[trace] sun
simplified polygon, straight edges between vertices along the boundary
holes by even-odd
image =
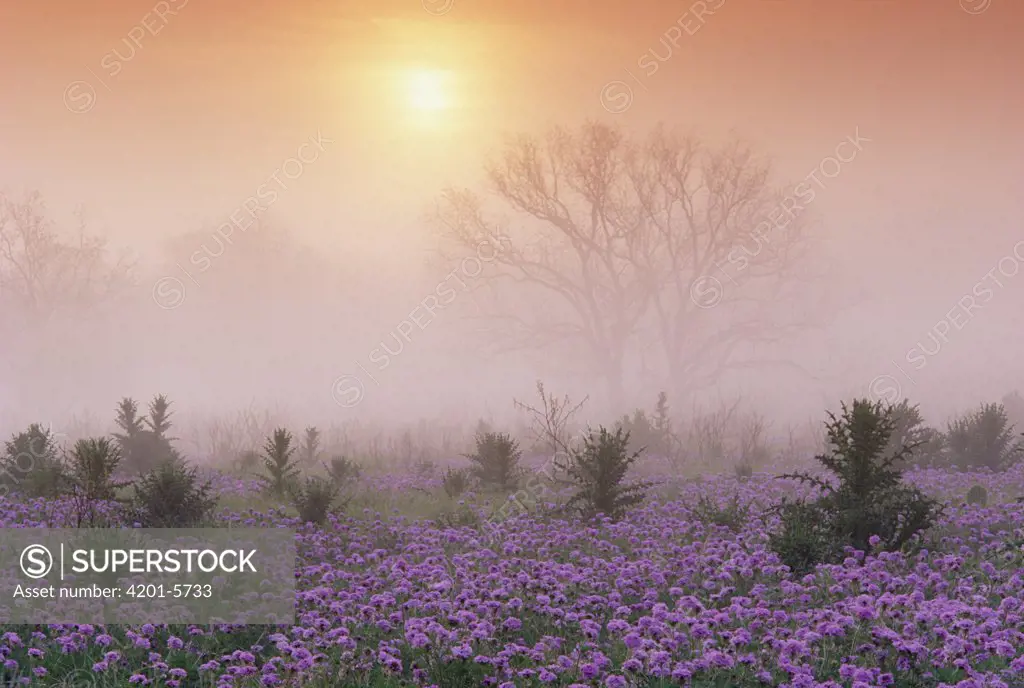
[[[416,69],[410,71],[406,77],[406,92],[409,106],[416,111],[425,112],[434,112],[448,109],[451,105],[449,90],[451,76],[448,71],[437,69]]]

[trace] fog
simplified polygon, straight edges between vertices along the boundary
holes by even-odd
[[[292,426],[471,427],[481,418],[510,427],[520,419],[512,399],[534,399],[537,379],[555,394],[589,399],[584,416],[601,423],[668,395],[675,416],[740,400],[781,427],[815,417],[856,395],[892,402],[908,396],[933,423],[1024,386],[1020,347],[1024,308],[1024,136],[1020,127],[1024,49],[1008,27],[1021,24],[1021,7],[1003,2],[837,3],[697,2],[698,8],[660,3],[455,3],[297,3],[295,7],[189,3],[105,3],[102,10],[67,2],[54,14],[19,2],[0,7],[0,88],[6,94],[0,124],[0,426],[5,436],[35,421],[67,434],[109,431],[118,400],[166,394],[174,403],[181,435],[248,408],[269,412]],[[695,186],[673,186],[668,171],[686,168]],[[700,241],[702,268],[685,245]]]

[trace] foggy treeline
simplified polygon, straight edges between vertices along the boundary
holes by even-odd
[[[204,421],[273,412],[295,424],[372,423],[379,427],[471,427],[481,418],[510,425],[517,418],[511,399],[528,397],[539,378],[551,389],[590,399],[587,412],[596,422],[651,406],[664,390],[680,418],[742,398],[745,406],[784,424],[817,417],[840,399],[871,395],[891,401],[908,396],[937,418],[1012,391],[1016,379],[995,369],[979,376],[976,346],[960,330],[995,298],[1013,301],[1012,269],[1024,256],[1019,244],[992,258],[992,269],[961,290],[973,299],[953,298],[944,308],[893,293],[897,318],[864,301],[852,284],[872,281],[871,267],[830,252],[827,214],[815,198],[825,187],[829,158],[851,161],[863,145],[851,136],[819,165],[825,176],[790,180],[773,173],[769,153],[739,141],[713,146],[664,126],[637,133],[593,123],[512,140],[485,167],[487,183],[470,189],[444,188],[424,211],[416,259],[374,264],[301,237],[275,211],[240,214],[183,230],[146,254],[108,241],[90,222],[58,220],[39,193],[6,191],[0,197],[0,428],[8,433],[30,422],[48,423],[58,432],[77,423],[105,433],[118,399],[166,393],[175,401],[180,424],[195,434]],[[890,345],[877,333],[908,326]]]

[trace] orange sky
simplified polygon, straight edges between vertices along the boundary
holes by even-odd
[[[851,283],[872,293],[884,308],[888,290],[933,295],[942,305],[974,283],[1022,234],[1024,162],[1024,33],[1024,5],[1013,0],[719,0],[664,2],[605,0],[319,0],[36,2],[8,0],[0,5],[0,189],[39,188],[58,212],[83,202],[100,232],[147,250],[168,235],[220,222],[305,141],[319,133],[335,141],[273,209],[292,231],[343,256],[365,251],[399,267],[426,241],[419,218],[446,182],[475,184],[484,157],[500,133],[603,118],[641,132],[659,120],[717,141],[734,131],[776,160],[781,176],[798,181],[855,130],[873,141],[814,206]],[[399,73],[413,67],[449,70],[451,110],[428,119],[409,110]],[[631,107],[615,115],[602,108],[601,91],[612,80],[633,85]],[[644,72],[653,51],[666,58],[652,75]],[[87,113],[72,110],[95,92]]]
[[[0,115],[0,184],[53,188],[52,196],[87,203],[116,230],[158,210],[150,222],[161,226],[222,213],[308,136],[319,130],[339,141],[336,151],[294,197],[311,215],[302,222],[329,226],[348,217],[366,223],[395,221],[371,212],[380,200],[392,205],[397,192],[413,214],[446,181],[469,181],[496,133],[603,117],[641,128],[660,120],[716,136],[734,129],[777,158],[783,169],[797,175],[857,127],[878,142],[872,178],[880,186],[902,177],[914,190],[942,174],[944,187],[986,178],[986,187],[968,193],[1006,194],[1019,187],[1023,143],[1021,131],[1024,6],[1005,0],[961,0],[992,5],[972,16],[955,0],[906,1],[864,0],[714,0],[686,2],[424,0],[426,7],[448,11],[432,16],[418,0],[260,2],[167,0],[162,22],[153,12],[161,2],[56,2],[7,2],[0,9],[0,88],[6,96]],[[410,125],[391,72],[408,64],[451,69],[456,107],[432,130]],[[604,111],[597,95],[609,80],[630,80],[627,70],[640,79],[631,108],[615,117]],[[650,49],[667,54],[662,39],[676,22],[689,28],[656,73],[648,77],[637,65]],[[73,114],[63,105],[65,88],[76,80],[89,81],[97,96],[88,113]],[[116,76],[109,76],[112,49],[125,56],[134,30],[139,44]],[[312,212],[312,199],[331,195],[331,212]],[[721,8],[694,24],[700,5]]]

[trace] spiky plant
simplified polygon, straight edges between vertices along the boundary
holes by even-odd
[[[55,437],[53,433],[39,424],[31,424],[27,430],[12,436],[11,440],[5,443],[5,452],[0,461],[0,487],[5,493],[15,491],[29,497],[40,497],[53,498],[58,496],[67,488],[64,468],[60,460]]]
[[[890,408],[890,415],[893,422],[893,429],[885,452],[891,455],[900,452],[904,446],[912,448],[906,459],[907,463],[920,466],[933,466],[941,459],[942,441],[939,433],[926,425],[918,405],[912,405],[905,399]]]
[[[987,500],[988,494],[986,488],[980,484],[975,484],[968,490],[965,500],[967,504],[983,506],[983,507],[987,505]]]
[[[476,448],[475,453],[464,455],[474,464],[470,472],[485,486],[504,491],[515,489],[521,476],[519,464],[521,453],[518,442],[505,433],[488,432],[476,437]]]
[[[320,453],[321,435],[320,431],[314,426],[310,426],[305,428],[303,439],[299,454],[301,463],[306,466],[312,466],[318,458]]]
[[[640,456],[640,451],[629,452],[630,435],[619,427],[613,435],[604,426],[595,431],[591,431],[583,438],[583,447],[571,450],[565,468],[568,480],[575,486],[577,491],[568,501],[567,508],[578,511],[582,517],[587,518],[602,514],[615,520],[622,518],[630,509],[643,501],[649,484],[642,482],[626,483],[627,472]]]
[[[442,487],[446,495],[451,499],[456,499],[462,495],[468,488],[470,483],[470,478],[469,471],[465,469],[457,469],[449,467],[443,476],[442,481]]]
[[[362,470],[358,463],[344,456],[334,456],[329,463],[324,465],[330,479],[338,486],[342,488],[348,487],[361,476]]]
[[[111,500],[115,498],[117,489],[131,484],[130,481],[116,480],[115,476],[122,459],[120,450],[109,437],[84,438],[76,442],[69,456],[68,464],[69,476],[74,486],[90,499]]]
[[[832,475],[830,480],[804,472],[779,476],[810,484],[819,489],[822,495],[812,502],[783,500],[775,509],[782,519],[782,528],[770,537],[770,545],[791,568],[809,566],[804,556],[813,551],[829,561],[841,556],[845,545],[868,553],[876,549],[898,550],[907,544],[914,536],[932,526],[941,512],[939,504],[916,488],[903,482],[901,468],[914,447],[907,445],[892,455],[887,451],[895,423],[892,408],[857,398],[850,407],[843,403],[841,417],[829,412],[829,420],[826,424],[829,452],[815,457],[817,462]],[[800,537],[811,538],[801,545]]]
[[[164,395],[158,395],[150,405],[150,417],[143,417],[138,414],[138,403],[134,400],[125,396],[118,405],[115,422],[121,431],[113,434],[118,444],[122,460],[121,465],[128,472],[134,474],[146,473],[165,461],[180,458],[170,443],[170,438],[165,435],[170,426],[170,404]]]
[[[115,422],[122,431],[113,435],[122,446],[129,440],[133,438],[146,428],[146,419],[138,414],[138,403],[133,399],[125,396],[117,406]]]
[[[170,417],[174,414],[170,410],[171,403],[168,399],[166,395],[159,394],[154,397],[149,406],[149,416],[146,420],[146,424],[151,432],[159,439],[165,439],[169,441],[173,439],[166,434],[171,426]]]
[[[701,495],[692,510],[696,518],[706,525],[721,526],[738,533],[747,525],[751,516],[751,510],[750,505],[744,502],[736,492],[724,505],[707,495]]]
[[[263,450],[264,468],[265,474],[261,476],[268,493],[276,497],[285,497],[293,487],[299,476],[299,467],[292,458],[296,448],[292,447],[293,435],[286,428],[277,428],[271,437],[267,438]]]
[[[1019,458],[1022,446],[1016,437],[1005,410],[1001,404],[985,404],[978,409],[950,423],[946,435],[946,443],[951,463],[958,469],[985,468],[995,471],[1003,470]]]
[[[315,476],[307,476],[301,486],[293,486],[290,491],[292,501],[302,522],[322,525],[332,512],[344,507],[339,502],[341,487],[332,481]]]
[[[201,525],[208,519],[216,507],[218,501],[212,490],[211,481],[200,481],[196,468],[177,458],[173,458],[165,461],[142,477],[133,485],[134,493],[132,500],[133,520],[148,528],[181,528]]]

